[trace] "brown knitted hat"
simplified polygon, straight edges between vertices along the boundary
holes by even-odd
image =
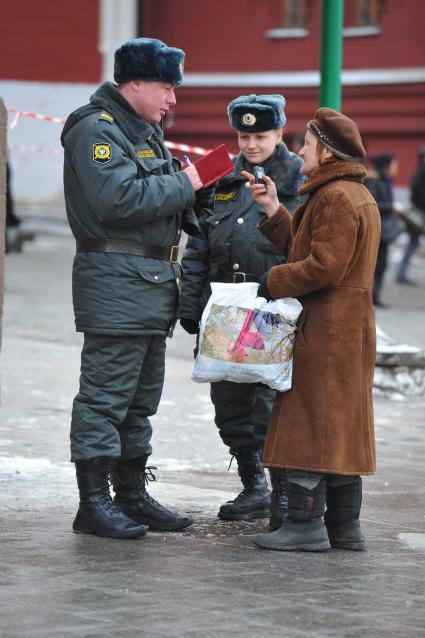
[[[323,145],[337,157],[344,160],[353,161],[358,161],[366,156],[358,128],[354,121],[338,111],[325,107],[321,107],[316,112],[313,120],[308,123],[308,128],[319,140]]]

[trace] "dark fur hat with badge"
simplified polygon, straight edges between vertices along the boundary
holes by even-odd
[[[282,128],[286,121],[284,110],[285,104],[285,99],[279,94],[261,95],[252,94],[247,96],[243,95],[230,102],[228,106],[228,113],[230,124],[236,131],[247,132],[260,132],[275,129]]]
[[[184,50],[168,46],[163,42],[157,39],[145,38],[138,38],[129,41],[120,46],[115,52],[114,79],[116,83],[120,84],[134,80],[163,82],[179,86],[183,80]]]

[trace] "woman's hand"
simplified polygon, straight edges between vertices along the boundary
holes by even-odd
[[[267,188],[261,183],[255,183],[255,179],[253,175],[246,171],[241,171],[241,173],[249,182],[254,200],[263,208],[267,216],[270,217],[274,215],[280,206],[277,196],[276,186],[272,180],[266,175],[262,178]]]

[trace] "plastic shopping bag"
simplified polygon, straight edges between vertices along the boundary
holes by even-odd
[[[199,346],[192,377],[195,382],[213,382],[225,380],[242,383],[252,383],[261,382],[276,390],[282,392],[290,389],[292,380],[292,359],[297,320],[303,308],[298,300],[292,298],[280,299],[268,302],[263,298],[256,296],[258,283],[243,283],[233,284],[211,283],[212,293],[203,313],[200,326]]]

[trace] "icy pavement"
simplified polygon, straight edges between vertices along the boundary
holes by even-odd
[[[0,504],[1,600],[0,635],[9,638],[116,638],[132,635],[160,638],[214,638],[218,635],[305,638],[419,638],[425,634],[424,588],[425,548],[425,400],[415,398],[398,402],[375,398],[378,474],[364,479],[363,527],[369,548],[365,553],[333,551],[322,554],[291,554],[261,550],[253,545],[253,534],[268,527],[265,520],[248,523],[224,523],[215,517],[220,504],[236,494],[240,486],[234,465],[227,471],[229,457],[214,427],[208,386],[191,382],[193,339],[178,328],[168,346],[166,381],[161,407],[153,420],[154,432],[152,465],[158,465],[157,482],[149,485],[151,493],[171,507],[193,513],[195,524],[178,534],[150,533],[141,541],[120,541],[72,534],[71,526],[78,502],[73,467],[69,462],[68,433],[72,400],[77,387],[81,336],[74,333],[70,294],[70,274],[73,244],[66,236],[43,235],[27,246],[22,254],[8,256],[2,368],[2,402],[0,432]],[[378,325],[396,341],[424,348],[423,319],[425,307],[423,262],[417,258],[413,270],[422,286],[415,290],[387,287],[391,309],[378,312]]]

